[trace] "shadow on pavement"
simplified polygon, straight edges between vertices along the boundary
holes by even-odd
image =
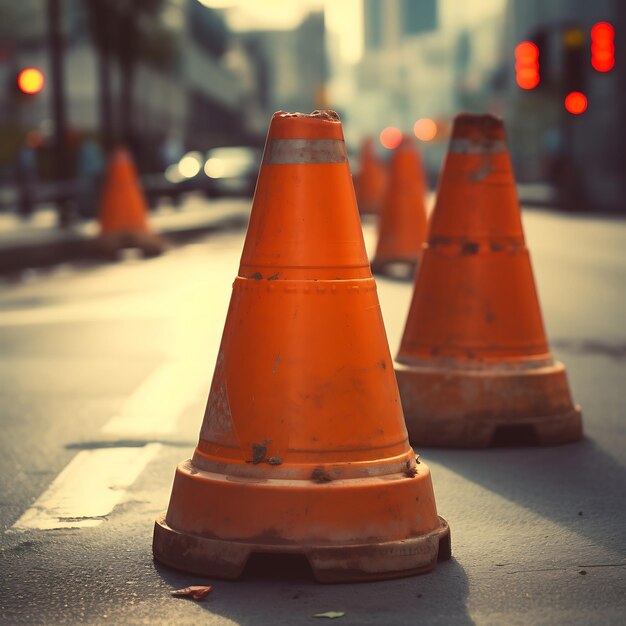
[[[584,439],[578,443],[560,446],[540,448],[496,448],[484,450],[450,450],[420,448],[420,452],[461,476],[599,545],[616,554],[626,554],[626,470],[591,439]]]
[[[383,624],[388,625],[413,623],[474,625],[467,610],[468,581],[464,570],[454,558],[439,564],[433,572],[421,576],[377,582],[326,585],[315,582],[308,564],[302,560],[251,558],[241,581],[228,581],[204,578],[175,571],[155,563],[156,572],[173,589],[202,584],[210,584],[214,587],[206,601],[197,604],[213,615],[219,615],[241,626],[250,626],[262,624],[289,625],[303,623],[311,624],[314,614],[337,610],[346,614],[337,622],[343,626],[352,625]]]

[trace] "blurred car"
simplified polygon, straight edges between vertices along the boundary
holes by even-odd
[[[244,146],[234,146],[232,147],[221,147],[212,149],[207,152],[203,170],[204,174],[210,182],[207,188],[207,192],[210,197],[225,196],[242,196],[251,197],[254,193],[258,173],[262,156],[262,151],[258,149]]]
[[[190,151],[183,155],[179,161],[167,167],[163,176],[163,181],[171,190],[166,194],[176,198],[187,192],[200,191],[212,198],[229,196],[233,197],[251,197],[254,193],[259,168],[262,157],[262,151],[256,148],[245,146],[231,146],[211,149],[204,155],[199,151]]]

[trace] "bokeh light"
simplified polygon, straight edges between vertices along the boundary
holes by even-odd
[[[206,175],[210,178],[220,178],[224,175],[225,169],[223,160],[216,157],[214,157],[207,160],[204,166],[204,171]]]
[[[606,22],[599,22],[592,27],[591,32],[591,63],[594,69],[599,72],[608,72],[614,67],[615,63],[614,29],[612,25]]]
[[[43,88],[45,82],[43,73],[39,70],[35,68],[26,68],[19,73],[17,80],[18,86],[21,91],[26,94],[35,94],[40,92]]]
[[[579,92],[570,92],[565,98],[564,104],[567,111],[572,114],[577,115],[582,114],[587,108],[587,97],[583,93]]]
[[[420,140],[426,142],[433,140],[436,137],[438,129],[436,122],[429,118],[422,118],[417,120],[413,128],[415,136]]]
[[[399,146],[402,141],[402,134],[401,130],[395,127],[387,127],[381,131],[379,138],[381,144],[384,148],[389,149],[394,149]]]
[[[181,158],[178,165],[178,169],[181,175],[185,178],[192,178],[198,174],[203,164],[202,156],[200,152],[194,151],[186,154]]]
[[[516,81],[519,87],[526,90],[534,89],[540,83],[539,64],[539,49],[533,42],[525,41],[517,45],[515,49],[515,54],[516,62],[515,66],[516,74]]]

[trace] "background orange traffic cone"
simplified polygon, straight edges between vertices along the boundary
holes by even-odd
[[[317,579],[324,582],[388,578],[426,572],[450,554],[448,525],[437,515],[429,471],[409,447],[375,286],[368,263],[339,118],[333,111],[317,111],[309,115],[278,112],[272,118],[239,271],[236,277],[199,442],[192,458],[177,469],[167,514],[157,519],[153,545],[155,559],[180,569],[217,577],[238,578],[251,553],[299,553],[307,556]]]
[[[387,178],[387,174],[385,166],[376,155],[372,138],[366,138],[362,144],[359,162],[359,169],[356,179],[356,187],[357,203],[361,214],[370,214],[377,215],[380,211],[382,202],[385,191]]]
[[[427,220],[425,206],[426,181],[421,158],[411,137],[405,136],[402,142],[394,152],[391,161],[389,178],[379,222],[379,235],[375,254],[372,264],[372,271],[376,273],[412,278],[426,237]]]
[[[99,212],[100,233],[97,242],[102,251],[112,254],[124,248],[139,248],[147,255],[156,255],[163,251],[164,245],[161,239],[149,230],[147,217],[148,208],[132,157],[126,149],[118,148],[113,153],[110,159],[102,193]]]
[[[456,118],[429,232],[429,238],[415,282],[413,299],[397,360],[396,372],[410,437],[413,444],[467,447],[486,446],[493,442],[555,444],[578,440],[582,433],[580,410],[572,404],[564,365],[555,362],[548,348],[523,229],[503,123],[493,116],[461,114]]]

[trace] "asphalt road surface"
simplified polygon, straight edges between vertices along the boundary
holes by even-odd
[[[374,584],[318,585],[303,571],[285,571],[257,562],[240,582],[201,579],[155,565],[150,551],[154,517],[167,507],[175,465],[190,455],[197,439],[244,232],[220,232],[151,260],[129,257],[118,264],[58,267],[2,283],[0,294],[0,496],[1,551],[0,622],[6,624],[187,624],[292,625],[320,623],[316,613],[338,610],[337,624],[624,624],[626,607],[626,222],[527,211],[524,218],[549,338],[557,356],[566,363],[575,400],[583,406],[586,439],[570,446],[474,451],[419,449],[421,456],[431,468],[439,511],[451,525],[454,557],[429,575]],[[378,279],[379,292],[392,352],[397,349],[412,290],[411,283]],[[191,584],[213,584],[213,591],[203,603],[173,598],[169,591]],[[365,235],[370,246],[374,230],[368,225]]]

